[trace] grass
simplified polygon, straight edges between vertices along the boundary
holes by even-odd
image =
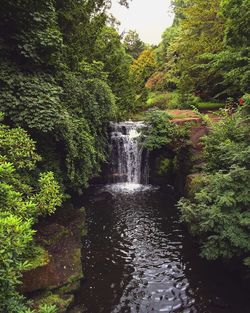
[[[207,102],[203,101],[199,98],[191,95],[184,103],[181,99],[180,93],[176,91],[173,92],[164,93],[162,92],[150,92],[148,98],[147,102],[146,102],[144,107],[139,112],[131,114],[130,119],[137,121],[145,120],[147,114],[150,110],[155,109],[166,111],[174,118],[180,119],[185,118],[192,118],[196,117],[192,107],[196,107],[200,112],[212,111],[216,111],[226,106],[224,103],[208,101]]]
[[[208,101],[207,102],[199,100],[201,99],[199,98],[191,95],[186,100],[182,100],[182,98],[180,94],[176,91],[174,92],[170,92],[166,93],[160,92],[150,92],[149,95],[148,99],[145,106],[145,109],[152,108],[156,108],[164,110],[171,109],[192,109],[192,106],[195,106],[197,109],[202,110],[216,110],[225,107],[224,103]]]
[[[198,103],[194,105],[197,109],[202,110],[215,110],[225,107],[225,104],[224,103],[216,102],[198,102]]]

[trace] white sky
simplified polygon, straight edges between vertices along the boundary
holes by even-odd
[[[111,13],[121,22],[120,31],[136,30],[139,34],[141,39],[146,43],[154,44],[158,44],[161,40],[161,36],[164,30],[168,27],[172,25],[173,20],[174,16],[171,11],[170,0],[134,0],[129,3],[129,10],[125,7],[119,5],[116,0],[112,0],[112,4]]]

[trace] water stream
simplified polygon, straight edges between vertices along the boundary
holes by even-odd
[[[173,188],[169,187],[162,189],[141,183],[143,170],[142,157],[143,152],[138,144],[139,133],[137,130],[140,124],[124,123],[113,125],[111,139],[114,149],[114,154],[120,159],[112,160],[112,171],[118,183],[102,186],[91,186],[85,196],[84,204],[87,209],[87,221],[88,233],[84,240],[84,269],[85,277],[78,295],[78,312],[95,313],[132,313],[165,312],[188,313],[249,313],[247,297],[237,278],[227,272],[224,267],[217,264],[210,264],[199,257],[197,248],[179,220],[179,214],[175,206],[176,198]]]

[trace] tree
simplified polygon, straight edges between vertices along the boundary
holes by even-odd
[[[132,83],[130,77],[130,66],[132,59],[126,52],[124,47],[122,44],[120,36],[114,28],[109,27],[105,27],[97,38],[94,49],[94,53],[92,57],[93,60],[100,61],[104,64],[103,70],[108,74],[107,78],[110,86],[116,98],[117,105],[121,114],[123,114],[127,111],[131,110],[134,101],[133,88]]]
[[[210,1],[198,0],[192,1],[186,0],[184,7],[179,8],[183,16],[183,18],[180,23],[181,29],[177,41],[175,43],[178,55],[177,63],[177,67],[180,74],[179,88],[185,93],[191,92],[205,99],[206,99],[215,95],[220,91],[216,83],[220,80],[220,74],[213,68],[208,69],[206,66],[207,61],[204,59],[203,55],[208,53],[215,54],[223,50],[224,46],[223,38],[224,34],[224,21],[219,13],[220,7],[220,0],[214,0]]]
[[[177,68],[176,63],[178,56],[177,48],[176,47],[175,42],[179,35],[180,29],[178,26],[173,25],[165,30],[162,36],[162,40],[158,47],[155,49],[156,57],[156,71],[152,74],[147,83],[147,87],[152,90],[157,91],[171,91],[177,88],[177,84],[179,81],[179,73]]]
[[[155,53],[153,49],[145,49],[139,56],[132,64],[130,69],[131,73],[131,77],[135,86],[136,98],[137,102],[136,107],[144,106],[143,105],[146,100],[147,96],[147,90],[145,87],[145,85],[150,76],[153,74],[156,68],[156,58]]]
[[[246,93],[250,92],[250,51],[249,47],[250,43],[250,28],[249,24],[250,12],[248,0],[244,1],[245,0],[238,1],[226,0],[222,1],[221,12],[225,20],[225,34],[224,32],[226,48],[220,53],[212,58],[210,65],[216,69],[221,71],[223,79],[221,81],[221,86],[224,87],[221,93],[226,96],[239,97]]]
[[[32,2],[26,0],[19,3],[4,0],[3,7],[0,14],[2,18],[0,36],[1,43],[0,90],[0,109],[5,113],[5,122],[13,126],[20,126],[27,130],[36,141],[39,152],[44,160],[39,165],[42,170],[53,171],[63,187],[69,190],[86,186],[90,178],[97,174],[101,164],[106,159],[106,151],[105,146],[106,140],[105,123],[114,116],[116,111],[115,98],[109,86],[110,85],[117,96],[118,101],[124,109],[130,107],[133,102],[129,85],[129,58],[126,54],[116,33],[113,37],[114,47],[119,54],[118,58],[102,46],[97,46],[101,41],[100,33],[104,34],[105,10],[108,1],[45,0]],[[55,42],[51,37],[52,33],[59,35]],[[87,150],[83,155],[82,150]],[[103,52],[97,50],[103,48]]]
[[[135,31],[130,29],[124,38],[123,42],[125,47],[126,52],[130,55],[136,60],[145,48],[145,43],[140,39],[139,34]]]

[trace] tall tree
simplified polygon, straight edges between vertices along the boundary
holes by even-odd
[[[180,75],[180,79],[179,86],[183,92],[194,92],[204,98],[207,98],[216,94],[216,83],[220,76],[215,70],[211,69],[208,71],[206,67],[203,67],[204,63],[203,55],[208,53],[215,54],[221,51],[224,47],[224,43],[223,39],[224,35],[224,20],[220,13],[220,0],[212,0],[208,2],[204,0],[185,0],[185,6],[177,7],[177,11],[180,11],[183,17],[180,23],[180,32],[177,40],[175,43],[178,55],[178,59],[177,64]]]
[[[127,53],[133,57],[135,59],[137,59],[141,53],[145,48],[145,44],[140,38],[138,33],[134,30],[129,30],[125,37],[124,38],[123,42]]]
[[[103,70],[108,74],[108,80],[113,92],[116,97],[118,107],[123,113],[131,109],[133,105],[134,100],[133,95],[133,88],[132,83],[130,79],[130,65],[132,62],[132,57],[127,54],[123,45],[121,41],[121,37],[115,29],[110,27],[105,27],[99,35],[96,41],[94,48],[94,52],[92,56],[92,60],[97,60],[103,62],[104,66]]]

